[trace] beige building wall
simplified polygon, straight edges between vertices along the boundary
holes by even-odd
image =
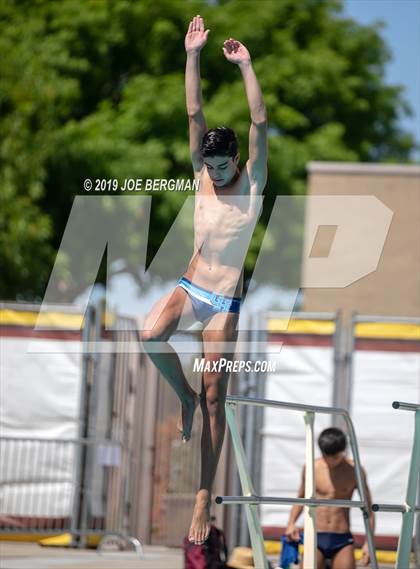
[[[303,288],[303,311],[334,311],[341,308],[346,323],[352,311],[368,315],[420,316],[420,167],[415,165],[396,165],[345,163],[311,162],[308,166],[308,196],[375,196],[393,212],[393,216],[378,265],[376,270],[343,288]],[[334,234],[325,227],[325,231],[319,231],[313,247],[318,251],[317,255],[322,257],[322,251],[326,251],[327,257]]]

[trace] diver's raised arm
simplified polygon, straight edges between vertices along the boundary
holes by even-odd
[[[205,30],[203,18],[197,14],[190,22],[188,30],[185,38],[185,48],[187,55],[185,78],[186,100],[186,104],[189,121],[189,135],[190,151],[193,167],[195,172],[200,172],[203,166],[203,162],[200,151],[200,145],[207,128],[202,108],[202,101],[200,71],[200,52],[206,43],[208,35],[210,30]]]
[[[251,183],[251,187],[256,193],[260,193],[264,188],[267,177],[267,115],[262,93],[259,83],[253,68],[249,52],[245,46],[238,41],[231,38],[224,42],[223,52],[227,60],[238,65],[240,69],[243,79],[251,118],[251,125],[249,135],[249,158],[247,164],[247,168]]]

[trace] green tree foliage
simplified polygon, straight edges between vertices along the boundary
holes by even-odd
[[[224,124],[234,127],[241,141],[241,156],[246,158],[249,115],[239,69],[225,61],[221,48],[226,37],[236,37],[249,48],[263,90],[270,122],[269,175],[266,205],[247,259],[247,270],[252,268],[274,196],[281,194],[302,195],[305,191],[305,164],[310,160],[407,161],[414,144],[412,137],[398,128],[400,113],[410,113],[400,86],[384,84],[384,67],[391,56],[380,34],[381,25],[362,26],[343,16],[340,0],[279,0],[260,2],[237,0],[214,2],[163,0],[69,0],[61,1],[33,0],[0,3],[0,259],[2,270],[0,289],[1,298],[32,298],[43,294],[75,195],[84,193],[83,178],[162,178],[191,177],[184,96],[184,37],[189,19],[200,12],[211,32],[201,57],[205,113],[209,127]],[[151,260],[184,200],[186,194],[154,194],[148,256]],[[127,268],[138,278],[135,262],[140,237],[135,232],[136,217],[133,210],[132,236]],[[63,263],[63,275],[71,272],[71,259]],[[124,203],[129,210],[133,203],[129,197]]]

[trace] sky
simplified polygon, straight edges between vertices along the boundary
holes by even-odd
[[[381,33],[392,54],[392,60],[386,65],[386,84],[400,84],[406,87],[405,97],[413,111],[413,117],[401,117],[401,125],[403,129],[413,134],[418,144],[420,144],[420,19],[420,0],[345,0],[343,4],[344,8],[344,14],[351,17],[361,24],[368,25],[380,20],[386,24]],[[416,160],[420,160],[420,151],[418,150],[412,155]]]

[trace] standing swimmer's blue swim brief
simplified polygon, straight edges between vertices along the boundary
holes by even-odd
[[[325,532],[317,532],[317,546],[320,550],[325,558],[331,558],[339,551],[344,547],[355,542],[352,535],[350,532],[345,533]]]

